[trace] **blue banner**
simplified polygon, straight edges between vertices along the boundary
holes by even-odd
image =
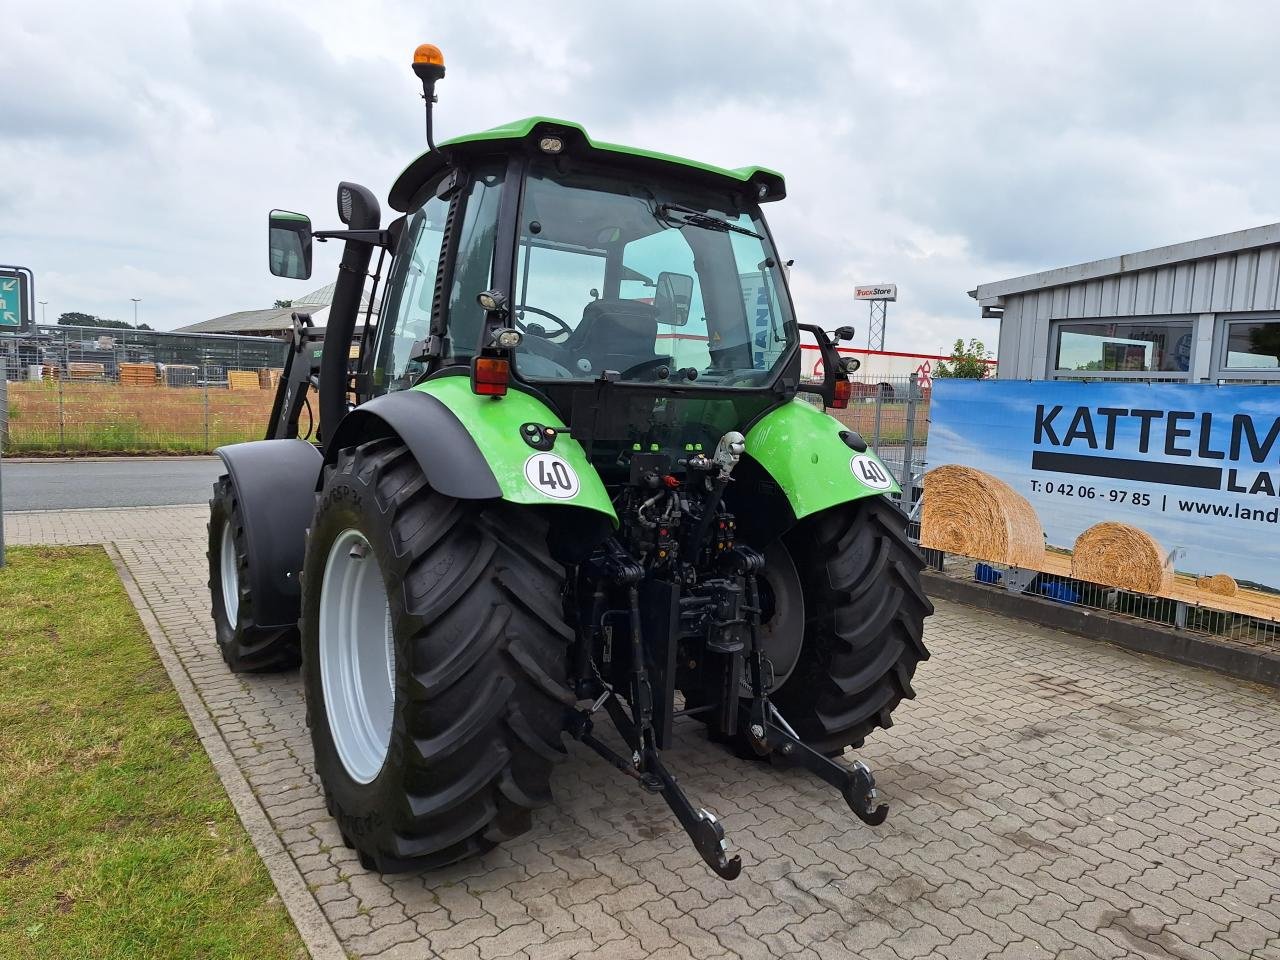
[[[933,384],[921,545],[988,560],[1271,619],[1280,619],[1280,387],[1054,381],[981,381],[936,379]]]

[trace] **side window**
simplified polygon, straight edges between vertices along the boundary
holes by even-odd
[[[422,363],[410,360],[413,344],[427,336],[443,236],[443,228],[448,209],[448,202],[435,197],[409,218],[402,237],[400,251],[388,282],[391,296],[385,306],[376,331],[377,349],[373,378],[373,393],[406,389],[422,370]]]
[[[730,237],[739,271],[739,282],[752,346],[752,365],[757,369],[770,369],[787,347],[786,335],[783,329],[782,312],[778,299],[779,294],[777,270],[758,260],[761,252],[760,241],[734,232]]]
[[[476,301],[477,295],[491,288],[496,234],[502,183],[501,173],[480,173],[473,184],[467,199],[459,237],[457,258],[453,275],[448,308],[449,332],[454,358],[469,359],[476,351],[485,314]]]
[[[653,303],[658,275],[662,272],[687,275],[693,279],[693,285],[686,324],[681,325],[659,324],[656,350],[673,356],[677,367],[691,366],[701,370],[710,366],[708,333],[700,279],[696,270],[694,254],[680,229],[664,229],[628,243],[623,249],[619,298]]]

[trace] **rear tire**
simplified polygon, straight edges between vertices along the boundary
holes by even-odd
[[[770,698],[806,744],[831,756],[861,745],[872,729],[892,726],[891,714],[903,698],[914,698],[911,681],[918,663],[930,656],[923,642],[923,621],[934,610],[921,585],[922,556],[907,536],[907,517],[889,500],[875,496],[835,507],[802,521],[784,538],[805,586],[805,639],[794,671]]]
[[[302,587],[303,680],[316,764],[329,811],[366,867],[384,872],[439,867],[482,852],[529,829],[532,810],[549,802],[551,766],[566,754],[561,741],[565,710],[575,702],[566,684],[566,658],[573,634],[563,617],[564,569],[549,557],[544,519],[533,510],[497,501],[460,501],[433,492],[412,453],[394,436],[341,450],[325,475],[307,545]],[[326,702],[324,669],[337,670],[321,653],[337,641],[324,619],[325,574],[334,543],[354,530],[367,543],[385,587],[391,629],[392,703],[382,762],[357,779],[338,748],[330,717],[342,717],[341,701]],[[386,643],[381,628],[360,639],[361,645]]]
[[[297,624],[265,627],[257,623],[254,599],[249,584],[249,562],[242,510],[234,484],[229,476],[223,475],[214,485],[208,528],[209,589],[217,642],[223,658],[233,672],[267,672],[291,669],[299,665],[300,658]]]

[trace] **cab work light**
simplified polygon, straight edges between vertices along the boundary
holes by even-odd
[[[835,381],[831,406],[836,409],[844,409],[848,407],[852,391],[851,382],[843,377]]]
[[[500,397],[507,393],[510,371],[510,365],[508,359],[481,355],[475,358],[472,363],[471,384],[473,392],[478,395]]]

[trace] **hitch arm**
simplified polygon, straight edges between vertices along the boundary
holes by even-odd
[[[675,778],[663,765],[656,747],[647,745],[635,751],[640,757],[640,770],[636,769],[607,745],[593,735],[591,715],[581,711],[571,711],[567,726],[571,735],[590,748],[617,769],[637,781],[649,792],[660,792],[708,866],[722,878],[729,881],[736,879],[741,873],[742,865],[740,856],[728,857],[725,851],[725,837],[723,828],[713,814],[704,809],[695,809],[679,786]],[[634,722],[628,718],[614,695],[610,694],[603,702],[615,726],[630,746],[639,747],[639,738]]]
[[[661,762],[655,749],[645,750],[644,757],[646,771],[656,776],[662,785],[661,793],[704,860],[723,880],[732,881],[738,877],[742,868],[741,857],[736,855],[730,859],[725,852],[724,830],[713,814],[705,809],[695,810],[674,778]]]
[[[845,767],[809,747],[773,720],[766,720],[764,726],[766,743],[778,754],[838,789],[854,814],[868,825],[878,826],[886,820],[889,807],[885,804],[876,804],[877,795],[873,776],[869,768],[859,760],[851,768]],[[774,709],[775,719],[782,720]]]

